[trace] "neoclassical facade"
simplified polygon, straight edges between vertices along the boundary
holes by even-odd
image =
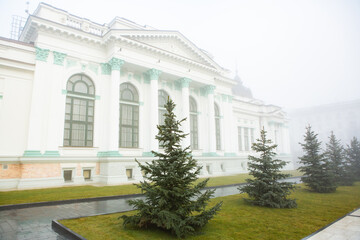
[[[116,17],[110,24],[101,25],[46,4],[41,3],[33,14],[29,17],[18,41],[0,38],[0,189],[15,189],[85,184],[122,184],[142,180],[143,176],[134,159],[144,162],[153,160],[151,150],[162,151],[161,145],[156,141],[157,125],[163,123],[164,103],[169,96],[177,105],[175,111],[178,118],[187,118],[181,128],[190,135],[183,141],[183,146],[191,146],[192,153],[202,167],[202,176],[226,175],[247,172],[247,157],[251,153],[251,144],[259,135],[260,128],[264,127],[273,141],[278,144],[278,157],[287,160],[291,160],[287,122],[284,113],[279,107],[265,104],[249,95],[239,95],[239,91],[233,91],[241,83],[228,77],[229,71],[218,65],[207,52],[200,49],[179,32],[159,30]],[[293,164],[288,164],[287,168],[291,169]]]

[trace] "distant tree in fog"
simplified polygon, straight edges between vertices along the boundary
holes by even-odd
[[[344,155],[344,151],[343,147],[340,142],[336,137],[333,132],[334,131],[331,131],[331,135],[329,137],[329,141],[330,142],[326,143],[326,147],[325,156],[328,162],[329,162],[330,168],[335,176],[335,181],[337,185],[348,185],[343,182],[345,175]]]
[[[347,164],[348,174],[352,177],[353,181],[359,181],[360,179],[360,143],[355,136],[351,141],[350,143],[345,151],[346,155],[345,156],[346,162]]]
[[[310,125],[306,127],[306,132],[304,136],[304,143],[300,143],[304,151],[304,155],[301,157],[299,157],[301,165],[298,169],[305,174],[301,179],[305,184],[307,186],[313,191],[321,193],[333,192],[337,189],[336,183],[335,176],[331,168],[331,164],[329,162],[325,157],[320,148],[321,142],[317,139],[317,135],[311,129]]]

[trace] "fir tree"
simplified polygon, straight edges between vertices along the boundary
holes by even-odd
[[[292,208],[297,206],[295,199],[287,199],[287,197],[295,187],[294,183],[286,182],[279,182],[279,180],[289,177],[291,175],[281,173],[280,170],[286,165],[285,161],[272,158],[277,154],[273,151],[277,146],[276,144],[272,144],[272,141],[266,138],[266,132],[263,128],[261,132],[261,138],[256,140],[258,141],[251,146],[253,150],[260,154],[260,157],[250,156],[248,157],[250,161],[248,165],[249,167],[249,174],[255,178],[253,179],[246,179],[247,185],[239,189],[240,191],[248,194],[250,198],[245,200],[255,205],[277,208]]]
[[[359,181],[360,179],[360,143],[355,136],[353,138],[345,151],[345,157],[346,161],[347,169],[346,173],[350,176],[351,176],[352,181]]]
[[[300,143],[304,151],[304,155],[299,158],[302,165],[299,169],[305,175],[300,179],[313,191],[323,193],[332,192],[336,191],[336,185],[335,176],[328,161],[320,151],[321,142],[317,140],[317,135],[311,129],[310,125],[306,128],[306,132],[304,136],[304,143]]]
[[[341,185],[345,184],[344,180],[345,176],[344,163],[344,151],[343,147],[340,142],[340,140],[336,139],[336,138],[333,132],[331,130],[331,134],[329,138],[329,141],[326,145],[325,157],[326,157],[329,162],[329,165],[335,176],[335,181],[337,185]]]
[[[209,178],[195,185],[194,182],[197,179],[201,169],[192,157],[189,147],[182,149],[180,142],[186,135],[179,128],[184,119],[180,121],[176,120],[176,116],[173,112],[175,105],[172,100],[168,100],[165,106],[166,109],[164,125],[157,126],[159,131],[156,139],[161,142],[164,149],[164,153],[151,151],[158,160],[153,160],[151,163],[141,164],[137,161],[138,165],[144,173],[148,181],[144,181],[137,185],[145,195],[145,200],[132,200],[128,203],[138,210],[137,214],[133,216],[122,216],[124,226],[129,224],[143,228],[153,226],[167,230],[179,237],[183,237],[193,234],[199,229],[203,227],[220,209],[222,202],[218,203],[213,207],[207,210],[205,209],[210,198],[215,190],[207,190],[201,194],[200,190],[206,186]]]

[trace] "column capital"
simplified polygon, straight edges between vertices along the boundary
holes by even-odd
[[[54,61],[53,63],[57,65],[63,66],[65,58],[67,55],[68,54],[64,53],[53,51]]]
[[[121,67],[124,63],[124,60],[122,60],[118,58],[113,57],[108,63],[111,67],[112,72],[113,70],[117,70],[120,71]]]
[[[160,70],[152,68],[153,69],[150,69],[146,72],[148,75],[151,81],[152,80],[158,80],[160,75],[162,72]]]
[[[190,79],[185,77],[183,78],[182,78],[178,80],[180,83],[182,88],[187,88],[189,87],[189,83],[192,82],[192,79]]]
[[[49,49],[44,49],[37,47],[35,47],[36,51],[36,60],[42,61],[46,62],[50,51]]]
[[[204,90],[206,95],[210,94],[214,94],[214,90],[216,89],[216,86],[212,85],[205,85],[207,86],[203,87]]]

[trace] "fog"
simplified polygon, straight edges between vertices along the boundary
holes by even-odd
[[[108,23],[116,16],[124,17],[141,25],[149,25],[161,30],[178,30],[199,47],[214,55],[214,60],[231,72],[233,78],[236,68],[245,86],[250,87],[255,98],[263,100],[268,104],[274,104],[289,109],[359,99],[360,77],[360,1],[356,0],[255,0],[240,1],[236,0],[183,0],[179,1],[157,0],[150,1],[144,0],[107,0],[99,1],[79,0],[75,1],[65,0],[43,0],[47,3],[81,17],[87,18],[98,23]],[[0,0],[0,36],[9,37],[12,15],[20,15],[25,17],[26,1],[20,0]],[[40,1],[30,1],[29,12],[33,13]]]

